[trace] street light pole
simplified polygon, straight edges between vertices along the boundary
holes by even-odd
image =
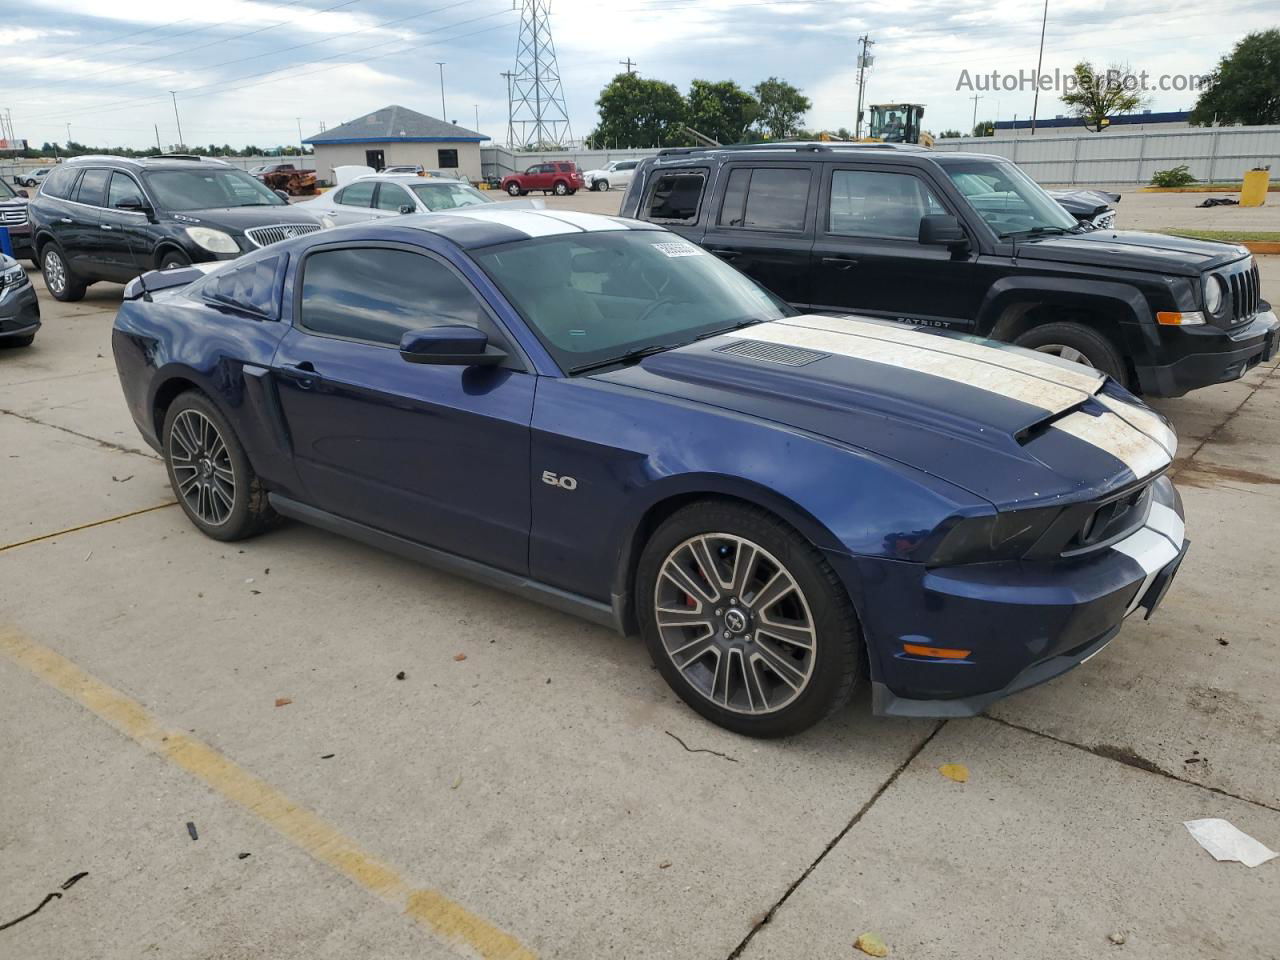
[[[982,97],[978,95],[975,95],[969,99],[974,100],[973,123],[971,136],[978,136],[976,119],[978,103]]]
[[[1048,0],[1045,0],[1042,21],[1042,27],[1035,79],[1035,91],[1033,101],[1033,110],[1031,118],[1031,136],[1035,135],[1038,104],[1038,95],[1040,87],[1040,78],[1042,65],[1045,33],[1047,21]]]
[[[176,91],[170,91],[173,103],[176,123],[178,133],[179,147],[185,147],[185,141],[182,133],[176,98]]]
[[[440,83],[441,103],[442,109],[441,120],[448,122],[447,111],[445,97],[443,67],[448,62],[441,62],[437,62],[439,69]]]

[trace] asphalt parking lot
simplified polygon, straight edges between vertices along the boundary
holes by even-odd
[[[1073,673],[1002,702],[982,718],[944,722],[872,719],[865,690],[846,712],[793,740],[751,742],[704,722],[670,693],[639,643],[544,608],[297,524],[237,545],[204,539],[175,506],[161,461],[138,438],[117,384],[108,335],[121,288],[99,283],[80,304],[58,304],[40,289],[45,324],[32,348],[0,353],[0,926],[58,893],[40,912],[0,932],[0,956],[20,958],[353,958],[493,957],[802,960],[855,957],[854,938],[873,930],[899,958],[1280,957],[1280,859],[1254,869],[1216,861],[1189,836],[1182,821],[1221,816],[1272,848],[1280,848],[1280,651],[1275,532],[1280,529],[1280,377],[1275,360],[1236,382],[1159,404],[1181,437],[1175,472],[1193,546],[1173,590],[1152,622],[1131,621],[1109,647]],[[550,199],[547,204],[612,213],[622,194]],[[1265,296],[1280,301],[1280,257],[1260,258]],[[967,783],[942,776],[941,764],[964,764]]]

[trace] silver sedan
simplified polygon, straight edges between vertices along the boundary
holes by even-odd
[[[311,200],[295,205],[306,209],[327,226],[336,226],[410,213],[445,211],[465,207],[495,203],[493,198],[465,182],[421,177],[414,175],[376,174],[361,177]]]

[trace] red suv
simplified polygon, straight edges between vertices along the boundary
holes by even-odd
[[[525,172],[506,175],[501,182],[501,188],[514,197],[524,195],[533,190],[539,190],[561,196],[574,194],[579,189],[586,186],[580,170],[573,162],[548,162],[530,166]]]

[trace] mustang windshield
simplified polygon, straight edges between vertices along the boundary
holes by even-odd
[[[555,236],[476,251],[473,256],[521,314],[564,370],[572,373],[690,342],[700,337],[740,325],[795,315],[790,307],[711,254],[671,233],[651,230],[617,230]]]
[[[1078,228],[1077,221],[1035,182],[1012,163],[977,159],[960,162],[946,162],[943,167],[954,183],[988,224],[1002,238],[1049,233],[1075,232]]]
[[[286,205],[283,200],[258,180],[241,171],[232,169],[222,170],[201,169],[197,170],[165,170],[148,172],[144,175],[162,209],[173,211],[194,210],[249,206]]]

